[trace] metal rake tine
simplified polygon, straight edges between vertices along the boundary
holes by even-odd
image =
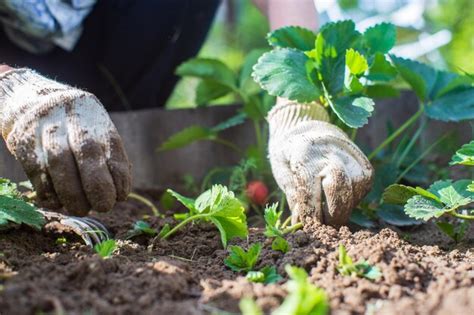
[[[86,217],[81,217],[69,216],[58,213],[42,210],[39,210],[45,217],[48,221],[56,221],[64,225],[69,227],[77,234],[81,237],[88,246],[92,247],[96,244],[98,244],[110,238],[110,234],[105,226],[101,223],[98,220]]]

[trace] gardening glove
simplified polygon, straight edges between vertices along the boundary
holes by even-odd
[[[341,226],[348,222],[352,210],[370,190],[373,173],[373,168],[364,154],[348,137],[341,129],[329,123],[329,118],[325,108],[316,103],[306,104],[300,104],[280,99],[267,116],[270,130],[269,147],[269,156],[274,177],[278,185],[286,195],[292,214],[292,224],[297,223],[307,217],[316,217],[320,222],[334,226]]]
[[[77,215],[86,215],[90,209],[103,212],[110,210],[117,201],[125,200],[129,192],[131,180],[130,165],[119,134],[106,111],[94,95],[46,78],[29,69],[6,69],[4,65],[0,71],[0,130],[9,150],[21,163],[36,191],[39,205],[55,210],[62,206],[71,213]]]

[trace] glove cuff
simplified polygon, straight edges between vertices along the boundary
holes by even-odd
[[[277,135],[282,134],[298,125],[302,122],[309,121],[320,121],[329,122],[329,115],[323,106],[315,102],[303,104],[296,103],[296,102],[287,101],[283,103],[277,103],[268,114],[267,119],[269,123],[270,132],[270,136],[273,137]]]
[[[13,69],[0,74],[0,132],[6,140],[16,121],[20,120],[23,116],[38,112],[38,115],[44,115],[59,103],[56,101],[60,98],[63,102],[88,93],[76,89],[67,85],[59,83],[44,77],[32,70],[25,68]]]

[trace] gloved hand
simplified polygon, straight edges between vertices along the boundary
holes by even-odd
[[[352,210],[370,190],[372,181],[373,169],[367,158],[342,130],[328,122],[329,118],[324,108],[318,104],[299,104],[284,100],[279,100],[277,104],[270,112],[267,117],[270,129],[269,150],[269,155],[274,177],[279,186],[286,195],[292,214],[292,224],[297,223],[307,217],[316,217],[320,222],[334,226],[341,226],[348,222]]]
[[[21,163],[36,191],[39,204],[54,210],[62,206],[71,213],[77,215],[86,215],[89,210],[109,211],[117,201],[125,200],[129,192],[131,180],[130,165],[119,134],[104,108],[94,95],[43,77],[29,69],[14,69],[3,66],[0,70],[0,130],[9,150]]]

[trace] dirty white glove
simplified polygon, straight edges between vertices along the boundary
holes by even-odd
[[[63,206],[70,212],[77,215],[85,215],[89,210],[106,211],[110,210],[116,202],[125,199],[130,189],[130,165],[120,137],[106,111],[94,95],[48,79],[28,69],[10,69],[0,74],[0,130],[9,150],[21,163],[27,175],[35,188],[40,205],[53,209]]]
[[[322,106],[318,104],[299,104],[281,100],[270,112],[267,118],[270,126],[269,155],[274,177],[279,186],[286,195],[292,214],[292,222],[295,223],[307,217],[316,217],[320,222],[334,226],[341,226],[348,222],[352,210],[370,190],[372,181],[373,169],[367,158],[342,130],[328,122],[328,115]]]

